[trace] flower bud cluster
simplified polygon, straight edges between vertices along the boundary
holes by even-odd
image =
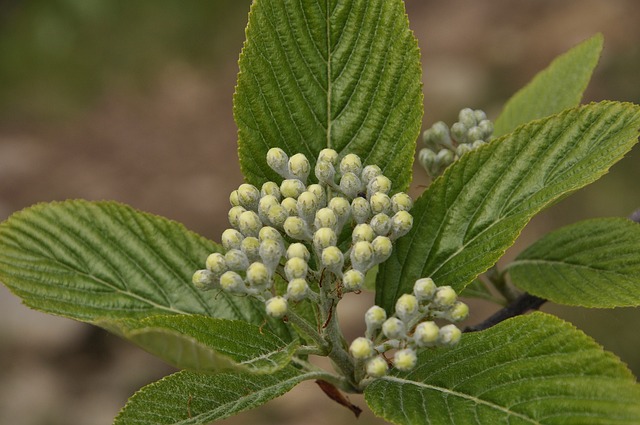
[[[232,293],[249,295],[265,300],[267,314],[277,318],[286,315],[289,302],[307,300],[317,301],[319,296],[308,283],[318,281],[330,271],[335,290],[340,282],[340,293],[358,291],[363,287],[366,273],[373,267],[389,258],[394,241],[409,232],[414,221],[409,212],[413,202],[406,193],[400,192],[390,196],[391,182],[376,165],[364,165],[356,154],[347,154],[338,162],[338,153],[330,148],[321,151],[314,171],[319,183],[306,185],[312,167],[303,153],[289,157],[281,148],[271,148],[267,154],[267,164],[285,179],[281,183],[267,182],[259,189],[249,184],[243,184],[230,195],[231,208],[227,216],[232,227],[223,232],[221,240],[225,253],[212,253],[206,261],[206,269],[197,271],[193,276],[193,284],[200,289],[219,289]],[[275,276],[284,277],[287,283],[285,294],[277,294]],[[350,241],[339,240],[348,236]]]
[[[423,140],[426,146],[419,153],[419,161],[432,177],[438,176],[445,168],[468,152],[482,146],[491,140],[494,128],[493,124],[482,110],[473,110],[469,108],[464,108],[459,113],[458,121],[449,128],[443,121],[437,122],[430,128],[423,133]]]
[[[442,319],[452,322],[460,322],[468,316],[468,306],[457,299],[457,293],[449,286],[437,287],[431,278],[422,278],[415,282],[412,294],[405,294],[399,297],[395,306],[395,313],[388,318],[384,309],[378,306],[371,307],[365,314],[366,333],[364,337],[356,338],[352,343],[349,350],[352,356],[363,363],[367,375],[371,377],[379,377],[387,374],[388,364],[381,355],[388,350],[395,349],[392,365],[403,372],[413,369],[416,364],[418,351],[423,348],[441,346],[455,346],[461,338],[461,332],[453,323],[439,327],[433,320]]]

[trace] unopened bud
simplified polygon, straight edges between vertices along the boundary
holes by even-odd
[[[375,357],[368,360],[366,364],[366,371],[368,376],[376,378],[380,377],[385,376],[388,370],[388,364],[383,358],[379,357]]]
[[[371,306],[365,314],[365,323],[368,330],[375,330],[380,328],[387,318],[386,313],[384,309],[378,306]]]
[[[473,110],[469,108],[464,108],[459,112],[458,121],[468,129],[476,125],[476,118],[475,114]]]
[[[260,193],[262,198],[263,197],[268,196],[268,195],[273,196],[279,201],[281,198],[280,190],[279,189],[279,185],[276,183],[271,181],[267,181],[262,185]]]
[[[372,227],[369,224],[363,223],[355,226],[352,232],[352,243],[356,243],[362,241],[372,242],[376,235]]]
[[[309,175],[310,169],[310,164],[308,160],[304,154],[300,153],[294,155],[289,159],[288,164],[288,169],[290,176],[300,180],[304,183]]]
[[[372,214],[369,202],[365,198],[361,197],[357,197],[352,200],[351,204],[351,208],[352,214],[354,219],[358,224],[367,222],[370,218]]]
[[[321,209],[316,212],[315,216],[314,225],[316,229],[327,228],[336,229],[337,225],[337,217],[334,211],[330,208],[326,207]]]
[[[340,249],[335,246],[330,246],[322,250],[321,259],[322,265],[331,271],[337,274],[341,274],[341,272],[344,262],[344,258],[343,254]]]
[[[394,354],[394,358],[393,363],[396,368],[402,371],[408,371],[412,369],[416,366],[417,360],[417,356],[414,350],[409,348],[399,350]]]
[[[248,184],[241,184],[237,190],[237,194],[240,205],[249,210],[257,210],[258,203],[260,196],[260,192],[255,186]]]
[[[411,230],[413,223],[413,218],[409,212],[405,211],[399,211],[391,218],[391,230],[394,240],[403,236],[407,234]]]
[[[212,253],[207,257],[206,262],[206,267],[214,276],[219,277],[225,272],[228,271],[228,267],[226,263],[225,256],[220,253]]]
[[[392,203],[391,200],[387,194],[382,192],[377,192],[370,196],[370,200],[371,210],[373,214],[377,214],[382,213],[387,214],[391,212]]]
[[[241,206],[234,206],[229,210],[228,215],[228,220],[232,227],[238,229],[239,223],[239,218],[242,213],[246,212],[245,208]]]
[[[280,296],[276,296],[269,299],[265,302],[266,313],[270,316],[276,318],[280,318],[286,315],[288,308],[288,304],[286,299]]]
[[[283,251],[283,245],[277,241],[270,239],[268,239],[261,242],[259,250],[261,260],[270,271],[273,272],[280,261]]]
[[[449,346],[453,346],[457,344],[460,340],[461,336],[461,332],[455,325],[451,324],[450,325],[446,325],[440,328],[438,342],[443,345]]]
[[[318,200],[317,196],[313,193],[309,191],[305,191],[298,197],[297,202],[297,209],[298,215],[304,219],[309,222],[313,220],[318,209]]]
[[[238,249],[241,247],[241,243],[244,237],[238,230],[232,229],[226,229],[221,236],[221,242],[225,250]]]
[[[322,185],[316,184],[312,184],[308,186],[307,187],[307,191],[308,191],[315,194],[317,198],[318,206],[318,208],[321,208],[327,206],[326,192]]]
[[[326,149],[321,150],[318,156],[318,162],[321,161],[325,161],[334,164],[336,161],[338,157],[338,153],[334,150],[329,148],[324,148]]]
[[[261,218],[266,217],[269,210],[274,206],[280,206],[280,201],[273,195],[266,195],[261,197],[258,203],[258,213]]]
[[[271,287],[271,274],[268,269],[263,263],[259,262],[254,262],[247,268],[246,273],[246,277],[247,281],[252,287],[261,289],[265,289]]]
[[[392,209],[393,212],[396,213],[400,211],[408,211],[412,208],[413,204],[411,197],[407,194],[403,192],[399,192],[391,197]]]
[[[225,255],[225,260],[227,265],[230,270],[237,271],[244,271],[249,265],[249,261],[246,255],[241,250],[237,249],[233,249],[228,251]]]
[[[433,280],[427,277],[416,280],[413,288],[413,292],[416,297],[419,301],[431,300],[435,293],[437,288]]]
[[[413,337],[416,344],[421,347],[433,346],[437,342],[439,335],[439,327],[432,321],[428,321],[420,323],[416,326]]]
[[[350,216],[351,212],[351,206],[348,200],[343,197],[336,196],[332,198],[329,202],[328,207],[333,210],[337,218],[337,225],[340,229],[344,225]]]
[[[391,256],[392,250],[392,242],[388,237],[384,236],[378,236],[371,242],[374,252],[374,259],[375,263],[381,263],[387,260]]]
[[[313,245],[319,254],[326,248],[330,246],[335,246],[337,242],[337,236],[331,228],[324,227],[319,229],[314,233],[313,240]]]
[[[395,309],[396,315],[402,320],[406,322],[410,320],[418,313],[419,309],[419,305],[418,301],[414,295],[408,294],[402,294],[396,302]]]
[[[290,197],[286,197],[288,198],[284,198],[281,202],[281,205],[284,209],[288,216],[296,216],[297,214],[297,203],[296,199]]]
[[[295,179],[286,179],[281,183],[280,188],[281,195],[284,197],[289,197],[297,199],[300,194],[305,191],[306,188],[302,181]]]
[[[382,175],[382,171],[379,166],[375,165],[369,165],[365,166],[361,173],[361,178],[362,182],[366,185],[374,178],[380,175]]]
[[[288,246],[287,252],[287,259],[297,258],[301,258],[306,262],[308,262],[310,258],[310,254],[307,248],[304,244],[300,243],[293,243]]]
[[[198,270],[193,274],[192,279],[192,283],[197,289],[205,291],[213,289],[218,285],[219,279],[215,274],[208,270]]]
[[[378,175],[369,181],[367,188],[369,194],[373,194],[379,192],[386,194],[390,193],[391,187],[391,182],[386,176],[382,175]]]
[[[226,271],[220,278],[220,285],[223,290],[227,292],[240,294],[246,292],[246,287],[242,278],[239,274],[233,271]]]
[[[395,317],[391,317],[386,320],[382,325],[382,331],[385,336],[389,339],[396,339],[401,338],[405,336],[406,332],[405,324],[399,319]]]
[[[239,191],[235,190],[233,191],[232,191],[229,197],[230,204],[233,206],[241,206],[240,203],[240,201],[238,196],[238,192]]]
[[[265,218],[267,223],[273,226],[280,228],[284,225],[284,223],[289,216],[285,208],[279,204],[271,207],[268,211]]]
[[[317,177],[318,181],[331,184],[333,181],[335,174],[335,169],[332,163],[327,161],[323,161],[319,160],[316,164],[314,172],[316,177]]]
[[[295,216],[290,216],[285,220],[283,228],[288,236],[294,239],[299,240],[307,240],[311,239],[311,234],[305,221],[299,217]]]
[[[469,307],[463,302],[458,301],[453,304],[450,310],[447,311],[446,317],[453,322],[460,322],[464,320],[468,317],[469,311]]]
[[[274,147],[267,152],[266,161],[270,168],[271,168],[276,172],[283,177],[288,177],[288,168],[287,170],[288,162],[288,157],[286,153],[280,148]]]
[[[435,305],[441,308],[446,308],[452,306],[457,300],[457,295],[455,291],[451,286],[441,286],[436,289],[436,292],[433,301]]]
[[[301,278],[297,278],[289,281],[287,288],[287,297],[292,300],[297,301],[303,300],[307,295],[309,288],[307,283],[305,279]]]
[[[361,160],[359,156],[354,154],[348,154],[343,157],[340,163],[340,170],[341,174],[345,175],[347,173],[352,173],[356,175],[360,174],[362,170],[362,164]]]
[[[373,216],[370,221],[370,224],[372,228],[377,235],[387,235],[391,230],[392,225],[392,221],[388,214],[380,213]]]
[[[353,268],[360,271],[364,274],[371,267],[373,263],[374,251],[371,243],[366,241],[359,241],[353,245],[350,256],[351,261]]]
[[[296,257],[291,257],[285,264],[285,275],[287,280],[291,280],[300,278],[305,279],[308,271],[308,266],[306,261],[302,258]]]
[[[375,352],[372,341],[366,338],[362,337],[357,337],[351,344],[349,350],[350,354],[356,359],[360,360],[364,360],[369,358],[373,356]]]
[[[354,269],[350,269],[343,274],[343,286],[346,291],[357,291],[361,289],[365,281],[365,277],[363,273],[359,271]]]
[[[241,233],[245,236],[257,236],[262,226],[262,223],[258,215],[253,211],[245,211],[239,216],[238,223],[238,227]]]

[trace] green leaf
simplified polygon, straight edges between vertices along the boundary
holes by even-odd
[[[265,156],[269,148],[279,146],[290,155],[300,151],[307,156],[313,165],[320,149],[332,148],[342,154],[356,153],[368,164],[378,164],[394,184],[394,190],[404,190],[410,181],[416,139],[419,135],[422,116],[421,66],[417,43],[409,28],[403,0],[329,0],[325,1],[307,0],[294,1],[262,0],[253,3],[246,32],[247,37],[239,63],[240,70],[234,102],[234,115],[239,128],[239,154],[242,171],[248,181],[256,185],[280,178],[266,165]]]
[[[113,324],[109,324],[110,330],[122,335],[158,357],[179,368],[200,372],[213,373],[225,370],[240,370],[258,373],[271,373],[284,367],[289,363],[298,345],[297,341],[287,342],[268,331],[243,321],[220,319],[197,315],[166,315],[149,317],[138,320],[131,319]]]
[[[474,279],[460,294],[461,297],[474,298],[484,299],[485,300],[504,305],[505,304],[505,300],[499,296],[494,294],[482,280],[478,279]]]
[[[590,338],[567,323],[541,312],[508,320],[486,331],[463,335],[458,347],[424,352],[419,356],[418,365],[412,372],[377,379],[365,391],[366,400],[374,413],[395,424],[535,424],[556,425],[575,424],[630,425],[640,423],[640,387],[628,369],[613,355],[605,351]]]
[[[590,307],[610,308],[620,306],[640,306],[640,225],[629,220],[621,218],[608,218],[588,220],[564,227],[547,235],[522,252],[504,271],[508,271],[514,284],[534,295],[562,304]]]
[[[143,388],[131,398],[115,420],[113,425],[197,425],[206,424],[258,406],[287,392],[302,381],[319,377],[317,372],[303,373],[292,367],[288,367],[272,374],[262,375],[238,372],[232,373],[220,373],[213,375],[184,372],[176,373]]]
[[[380,267],[377,284],[377,303],[390,311],[399,295],[410,292],[415,279],[430,275],[438,285],[450,285],[459,292],[478,275],[492,266],[513,243],[527,222],[538,212],[576,190],[598,179],[637,142],[640,125],[640,106],[610,101],[579,107],[520,127],[515,131],[465,155],[446,170],[417,200],[411,212],[415,222],[410,233],[397,241],[392,257]]]
[[[512,131],[517,127],[532,120],[542,118],[559,112],[565,109],[577,106],[580,102],[601,54],[604,40],[602,34],[597,34],[557,58],[544,70],[539,73],[524,87],[515,94],[506,104],[501,114],[495,122],[494,129],[494,136],[499,137]]]
[[[91,323],[100,322],[104,327],[108,321],[167,314],[198,314],[219,318],[243,320],[260,326],[264,320],[264,306],[260,303],[222,293],[198,291],[191,283],[191,276],[195,270],[202,268],[209,253],[219,251],[219,246],[189,231],[181,224],[113,202],[92,202],[77,200],[36,205],[14,214],[0,225],[0,280],[30,307],[42,311]],[[283,325],[269,322],[268,326],[281,336],[288,334]]]

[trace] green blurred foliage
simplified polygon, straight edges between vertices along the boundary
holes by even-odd
[[[0,2],[0,112],[4,115],[40,117],[52,115],[56,117],[76,110],[101,93],[107,82],[142,86],[169,59],[183,61],[215,71],[217,64],[216,59],[240,45],[250,0],[192,0],[188,1],[166,0],[142,1],[112,0],[34,0],[27,2]]]

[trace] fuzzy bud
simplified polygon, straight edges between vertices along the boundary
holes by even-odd
[[[382,325],[382,331],[385,336],[390,339],[397,339],[405,337],[406,331],[405,324],[399,319],[395,317],[391,317],[386,320]]]
[[[286,178],[288,173],[288,157],[286,153],[280,148],[275,147],[270,149],[267,153],[266,157],[266,161],[270,168],[272,169],[280,175]]]
[[[305,279],[308,271],[308,266],[306,261],[302,258],[296,257],[292,257],[286,262],[284,267],[285,273],[287,280],[291,280],[300,278]]]
[[[419,309],[419,305],[418,301],[414,295],[408,294],[402,294],[398,299],[395,306],[395,311],[397,316],[402,320],[406,322],[410,320],[418,313]]]
[[[335,246],[337,242],[337,237],[335,233],[331,228],[324,227],[319,229],[314,233],[313,240],[313,245],[319,254],[326,248],[330,246]]]
[[[221,242],[225,250],[238,249],[241,247],[241,243],[244,237],[238,230],[232,229],[226,229],[221,236]]]
[[[354,244],[351,251],[350,256],[351,262],[353,268],[360,271],[364,273],[372,266],[373,262],[374,255],[374,251],[371,243],[366,241],[359,241]]]
[[[382,192],[377,192],[370,196],[370,204],[372,213],[375,214],[383,213],[386,214],[390,213],[392,209],[392,204],[391,200],[387,194]]]
[[[276,206],[280,206],[280,201],[273,195],[265,195],[260,198],[258,205],[258,213],[261,218],[266,217],[268,212],[272,207]]]
[[[321,150],[318,156],[318,161],[325,161],[330,163],[333,164],[335,163],[338,157],[338,153],[334,150],[329,148],[324,148],[326,149]]]
[[[455,325],[452,324],[441,327],[439,333],[438,342],[443,345],[449,346],[453,346],[457,344],[461,337],[461,332]]]
[[[361,160],[359,156],[354,154],[346,154],[342,159],[340,163],[340,170],[341,174],[345,175],[347,173],[352,173],[356,175],[360,174],[362,170],[362,164]]]
[[[225,256],[220,253],[212,253],[207,257],[206,262],[206,268],[217,277],[221,276],[224,272],[228,271],[228,267],[226,263]]]
[[[310,164],[308,160],[304,154],[299,153],[294,155],[289,159],[288,164],[288,169],[289,175],[305,183],[310,171]]]
[[[464,320],[468,317],[469,312],[469,308],[464,302],[456,301],[453,305],[447,312],[446,317],[453,322],[460,322]]]
[[[413,218],[409,212],[405,211],[399,211],[391,218],[391,230],[394,240],[403,236],[407,234],[411,230],[413,223]]]
[[[368,376],[376,378],[380,377],[385,376],[388,371],[388,364],[383,358],[379,357],[375,357],[368,360],[366,364],[366,371]]]
[[[326,207],[317,211],[315,215],[314,225],[316,229],[327,228],[336,229],[337,225],[337,217],[335,213],[331,208]]]
[[[238,227],[241,233],[245,236],[252,236],[256,237],[263,225],[257,213],[253,211],[245,211],[239,216],[238,223]]]
[[[288,246],[287,252],[287,259],[297,258],[301,258],[306,262],[308,262],[310,258],[310,254],[307,248],[304,244],[300,243],[293,243]]]
[[[428,171],[430,175],[435,176],[437,173],[436,157],[436,153],[428,148],[425,148],[420,150],[418,157],[420,164]]]
[[[258,202],[260,198],[260,192],[255,186],[248,184],[241,184],[237,190],[238,199],[241,205],[248,210],[257,210]]]
[[[308,191],[316,195],[318,204],[318,208],[321,208],[327,206],[326,192],[322,185],[316,184],[312,184],[308,186],[307,187],[307,191]]]
[[[316,164],[314,172],[316,177],[317,177],[318,181],[332,184],[335,174],[335,169],[332,163],[327,161],[323,161],[319,160]]]
[[[228,251],[225,255],[225,260],[227,265],[230,270],[237,271],[244,271],[249,265],[249,261],[246,255],[241,250],[237,249],[233,249]]]
[[[458,117],[458,121],[468,129],[476,125],[476,118],[475,114],[473,110],[469,108],[463,108],[459,113]]]
[[[337,218],[337,227],[340,228],[344,225],[350,216],[351,212],[351,206],[348,200],[342,197],[337,197],[332,198],[329,202],[328,207],[333,210]]]
[[[436,165],[443,168],[449,166],[454,161],[455,157],[454,153],[452,151],[445,149],[441,149],[436,155]]]
[[[204,291],[214,289],[217,285],[219,281],[218,277],[215,274],[208,270],[198,270],[193,274],[192,278],[192,282],[195,287],[200,290]]]
[[[241,250],[247,257],[250,262],[258,261],[259,257],[259,249],[260,243],[257,237],[247,237],[242,241],[241,246]]]
[[[363,284],[364,284],[365,278],[364,274],[358,270],[350,269],[343,274],[343,281],[342,279],[344,289],[348,291],[357,291],[361,289]]]
[[[390,179],[383,175],[378,175],[369,181],[367,188],[369,194],[373,194],[379,192],[386,194],[390,193],[391,187],[391,183]]]
[[[411,197],[407,194],[403,192],[399,192],[392,196],[391,199],[392,210],[395,214],[400,211],[408,211],[412,208],[413,204]]]
[[[455,140],[459,143],[467,143],[467,127],[463,124],[459,122],[455,122],[451,127],[451,134]]]
[[[297,199],[300,194],[306,190],[306,188],[302,181],[295,179],[286,179],[281,183],[280,188],[281,195],[284,197],[289,197]]]
[[[305,279],[301,278],[297,278],[289,281],[287,288],[287,297],[292,300],[299,301],[305,299],[309,290],[308,284]]]
[[[413,337],[416,344],[421,347],[433,346],[437,341],[439,337],[439,328],[434,321],[427,321],[421,323],[416,326]]]
[[[416,366],[417,360],[417,356],[414,350],[410,348],[399,350],[394,354],[394,358],[393,363],[396,368],[402,371],[408,371],[412,369]]]
[[[271,181],[267,181],[262,185],[260,193],[262,197],[269,196],[267,195],[274,196],[278,201],[282,198],[281,197],[279,186],[277,183]]]
[[[459,144],[455,151],[456,155],[460,158],[461,157],[467,153],[473,150],[473,148],[471,145],[465,144]]]
[[[227,292],[241,294],[246,292],[246,287],[242,278],[239,274],[233,271],[226,271],[220,278],[220,285],[223,290]]]
[[[392,225],[392,220],[388,215],[383,213],[375,214],[371,219],[370,224],[372,228],[377,235],[386,235],[390,232]]]
[[[361,178],[362,182],[366,185],[374,178],[380,175],[382,175],[382,171],[379,166],[375,165],[369,165],[365,166],[361,173]]]
[[[259,262],[254,262],[247,268],[246,273],[246,279],[249,284],[250,285],[255,288],[265,289],[271,287],[271,274],[268,269],[263,263]]]
[[[391,256],[392,250],[392,242],[388,237],[384,236],[377,236],[371,244],[374,251],[374,261],[377,263],[381,263],[387,260]]]
[[[311,234],[305,221],[299,217],[295,216],[289,216],[285,221],[283,226],[284,230],[288,236],[294,239],[299,240],[307,240],[311,239]]]
[[[235,190],[233,191],[232,191],[229,197],[229,201],[232,206],[241,206],[240,203],[240,201],[238,196],[238,192],[239,191]]]
[[[484,132],[481,128],[477,126],[472,126],[467,132],[467,140],[471,141],[482,140],[484,136]]]
[[[283,248],[282,244],[277,241],[270,239],[268,239],[261,242],[259,250],[260,256],[262,261],[272,274],[278,264],[283,252]]]
[[[434,282],[431,278],[427,277],[416,280],[413,288],[413,292],[416,297],[419,301],[424,301],[432,299],[435,293],[437,288]]]
[[[284,207],[279,204],[271,207],[268,211],[265,218],[267,223],[271,225],[276,227],[281,228],[284,224],[289,215]]]
[[[482,140],[483,140],[487,141],[492,135],[494,130],[494,126],[492,122],[489,120],[485,119],[480,121],[479,120],[478,126],[481,130],[483,134]]]
[[[369,224],[363,223],[355,226],[352,232],[352,243],[356,243],[362,241],[372,242],[376,235],[372,227]]]
[[[367,222],[370,218],[372,214],[371,209],[369,202],[365,198],[361,197],[355,197],[351,203],[351,207],[352,215],[354,219],[358,224]]]
[[[341,270],[343,266],[344,262],[344,258],[343,254],[340,249],[335,246],[330,246],[323,249],[321,256],[321,262],[324,267],[333,272],[337,274],[341,274]]]
[[[378,306],[374,305],[374,306],[370,307],[365,314],[365,323],[368,330],[375,330],[380,328],[387,318],[386,313],[384,309]]]
[[[269,299],[265,302],[266,313],[270,316],[276,318],[280,318],[286,315],[288,308],[288,304],[286,299],[280,296],[276,296]]]
[[[306,191],[299,195],[297,202],[297,211],[299,216],[305,220],[309,222],[313,220],[318,209],[318,200],[317,196],[313,193],[309,191]]]
[[[441,308],[446,308],[452,306],[457,300],[457,295],[455,291],[451,286],[441,286],[436,289],[436,292],[433,301],[435,305]]]
[[[356,359],[361,360],[365,360],[373,356],[375,353],[374,347],[372,341],[363,337],[359,337],[354,339],[349,348],[350,354]]]
[[[289,197],[287,197],[282,200],[280,204],[284,209],[288,216],[296,216],[297,214],[297,203],[296,199]]]
[[[239,223],[239,218],[242,213],[246,212],[245,208],[241,206],[234,206],[229,210],[228,215],[228,220],[232,227],[238,229]]]

